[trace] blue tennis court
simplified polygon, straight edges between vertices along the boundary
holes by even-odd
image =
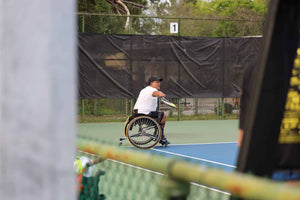
[[[210,143],[190,144],[186,144],[170,145],[165,148],[158,146],[151,150],[152,151],[158,152],[162,153],[167,156],[174,156],[185,159],[189,159],[189,160],[205,164],[207,166],[222,168],[222,169],[230,171],[234,170],[236,167],[236,162],[238,154],[238,148],[236,142],[225,142],[223,143]]]
[[[172,121],[168,122],[166,130],[168,138],[171,143],[168,147],[164,148],[159,144],[153,150],[140,150],[144,152],[153,152],[165,155],[166,156],[174,156],[183,159],[187,159],[193,162],[197,162],[207,166],[217,167],[226,170],[231,171],[235,169],[238,153],[238,148],[236,144],[238,129],[238,120],[204,120],[200,121]],[[104,138],[108,142],[114,144],[119,141],[119,138],[124,136],[123,130],[124,126],[124,123],[96,123],[92,124],[79,124],[79,135],[91,137],[100,140]],[[126,139],[123,145],[123,147],[135,149]]]

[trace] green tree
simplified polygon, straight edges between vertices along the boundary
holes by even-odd
[[[128,34],[133,24],[139,24],[138,19],[134,19],[131,23],[128,16],[133,15],[138,15],[142,13],[143,9],[147,9],[147,0],[134,0],[130,1],[120,0],[78,0],[77,2],[78,12],[83,14],[78,15],[79,18],[78,23],[78,31],[85,32],[95,33],[124,34]],[[93,15],[92,13],[103,14],[101,15]],[[109,14],[114,14],[117,16],[109,16]],[[91,13],[89,15],[82,13]],[[119,18],[117,15],[123,16]]]
[[[258,35],[262,34],[262,29],[267,9],[268,0],[214,0],[210,1],[200,0],[196,1],[192,0],[170,0],[168,8],[170,9],[166,12],[168,16],[174,16],[184,18],[190,18],[207,19],[203,20],[185,19],[181,20],[181,35],[186,36],[197,36],[232,37],[241,36]]]
[[[210,7],[213,11],[212,15],[213,14],[220,17],[226,19],[219,21],[217,26],[213,33],[213,36],[222,36],[220,35],[232,37],[238,36],[257,35],[261,35],[266,12],[268,7],[260,1],[256,0],[216,0],[211,2]]]
[[[104,15],[79,15],[78,31],[83,31],[83,26],[85,32],[90,32],[114,34],[135,34],[158,35],[169,35],[170,26],[170,22],[176,22],[176,20],[180,23],[180,35],[185,36],[227,37],[247,36],[254,35],[261,35],[269,0],[213,0],[209,1],[205,0],[170,0],[166,1],[154,0],[133,0],[129,1],[125,0],[78,0],[78,12],[101,13]],[[145,15],[145,17],[138,17],[132,16],[129,22],[128,12],[132,15]],[[163,18],[146,18],[146,16],[160,16]],[[121,2],[126,5],[126,9],[116,2]],[[181,20],[174,19],[167,19],[162,17],[177,18],[181,18]],[[115,16],[110,16],[106,14],[115,14]],[[121,15],[122,17],[116,16]]]

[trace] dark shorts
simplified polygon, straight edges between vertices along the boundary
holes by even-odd
[[[153,111],[151,112],[146,116],[149,116],[153,118],[159,123],[160,123],[164,115],[164,112],[157,111]],[[133,110],[133,112],[131,118],[133,119],[135,117],[140,116],[145,114],[140,114],[139,115],[138,110]],[[130,118],[129,122],[131,120]]]
[[[147,115],[153,118],[158,122],[162,122],[161,121],[164,115],[164,112],[156,111],[152,111],[154,112],[151,112]]]

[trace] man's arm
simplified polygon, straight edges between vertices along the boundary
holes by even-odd
[[[159,91],[154,91],[152,94],[152,96],[157,97],[165,97],[165,94],[163,92]]]
[[[238,137],[237,142],[237,146],[240,147],[241,147],[243,136],[244,132],[243,129],[239,129]]]

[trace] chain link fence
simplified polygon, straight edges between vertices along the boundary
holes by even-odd
[[[238,119],[239,115],[240,103],[240,98],[183,98],[179,99],[169,99],[178,106],[175,108],[171,108],[165,104],[159,101],[159,110],[165,112],[169,120],[177,120],[188,119],[192,120],[203,119]],[[125,121],[128,115],[131,115],[132,109],[135,103],[133,99],[86,99],[78,102],[79,112],[80,117],[79,118],[79,122],[108,122]]]

